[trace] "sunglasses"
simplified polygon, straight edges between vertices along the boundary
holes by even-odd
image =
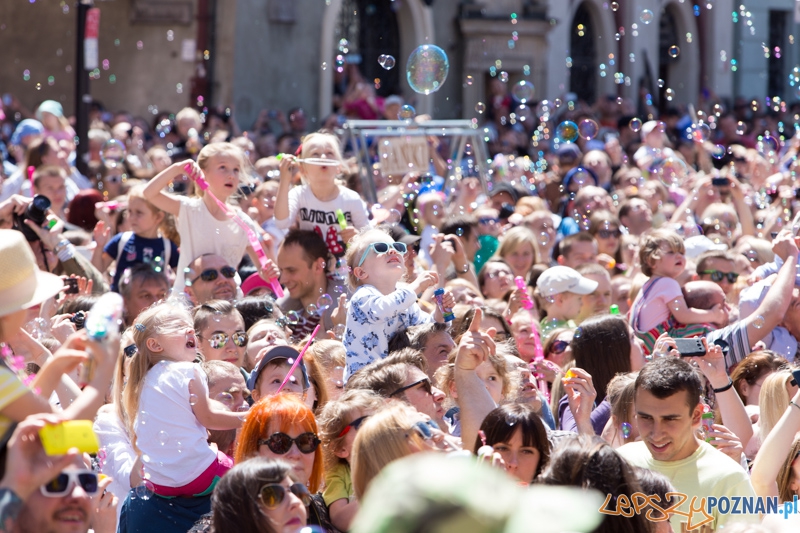
[[[125,356],[129,358],[134,356],[138,351],[136,344],[131,344],[127,346],[126,346],[123,351]]]
[[[304,433],[293,439],[288,435],[281,432],[272,434],[268,439],[260,439],[258,442],[259,445],[267,445],[273,453],[281,455],[286,454],[291,448],[293,443],[295,443],[300,452],[304,454],[308,454],[313,453],[321,442],[315,433],[309,432]]]
[[[388,396],[393,397],[418,386],[421,385],[427,394],[432,394],[432,386],[429,378],[426,377],[406,386],[400,388],[395,391]]]
[[[93,495],[97,493],[99,488],[98,481],[98,476],[95,472],[87,470],[62,472],[56,477],[47,483],[41,486],[40,490],[43,495],[49,497],[63,497],[70,493],[73,483],[80,485],[83,490],[89,495]]]
[[[602,229],[597,231],[597,235],[599,238],[604,239],[612,238],[613,237],[618,238],[621,236],[621,232],[619,229],[615,230]]]
[[[414,424],[411,429],[415,430],[424,440],[430,440],[433,435],[432,429],[439,430],[438,425],[432,419],[427,421],[421,421]]]
[[[499,223],[499,218],[489,217],[482,217],[478,219],[478,220],[481,225],[484,225],[495,224]]]
[[[354,420],[348,424],[342,430],[338,435],[337,438],[340,438],[344,436],[352,429],[358,430],[360,426],[370,415],[365,415]]]
[[[371,243],[364,252],[357,266],[360,267],[364,262],[371,250],[375,251],[377,255],[382,255],[389,252],[390,248],[395,248],[393,249],[403,256],[407,251],[407,245],[401,242],[388,243],[382,242],[375,243]]]
[[[550,351],[555,354],[561,354],[570,346],[570,341],[558,340],[552,344]]]
[[[728,283],[735,283],[739,276],[739,274],[734,272],[724,272],[716,270],[708,270],[700,272],[702,274],[706,274],[711,276],[711,280],[715,282],[720,282],[727,277]]]
[[[262,486],[259,492],[259,498],[264,506],[269,510],[273,510],[282,504],[285,499],[287,494],[287,490],[284,486],[277,484],[269,484]],[[307,488],[302,483],[294,483],[288,490],[300,499],[307,508],[311,503],[311,496]]]
[[[229,266],[225,266],[218,270],[216,269],[209,269],[202,271],[200,275],[192,280],[193,283],[200,279],[206,282],[211,282],[217,279],[220,273],[226,278],[231,280],[236,274],[236,269]]]
[[[247,345],[249,338],[247,333],[243,331],[238,331],[229,336],[227,333],[216,333],[207,338],[208,341],[211,348],[216,349],[221,349],[226,345],[229,339],[232,339],[235,346],[240,347],[244,347]]]

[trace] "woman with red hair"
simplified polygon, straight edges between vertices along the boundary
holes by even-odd
[[[254,456],[283,460],[290,464],[292,468],[291,478],[305,485],[313,495],[311,504],[308,509],[308,525],[318,525],[330,531],[336,531],[330,524],[328,512],[321,495],[317,493],[320,488],[323,477],[323,458],[319,446],[317,424],[313,413],[296,394],[282,393],[263,398],[253,405],[241,430],[235,453],[235,462],[239,464]]]

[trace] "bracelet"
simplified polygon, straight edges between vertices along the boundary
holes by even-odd
[[[792,400],[789,401],[790,405],[791,405],[799,409],[800,409],[800,405],[797,404]]]
[[[732,381],[729,376],[729,383],[725,386],[721,388],[714,388],[712,389],[714,393],[719,393],[724,392],[732,388],[733,386],[733,381]]]
[[[459,274],[463,274],[461,275],[468,273],[470,269],[469,267],[469,263],[467,263],[463,271],[456,269],[456,272]]]

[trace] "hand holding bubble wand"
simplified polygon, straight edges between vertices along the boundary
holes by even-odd
[[[321,327],[321,324],[318,324],[315,328],[310,337],[307,343],[294,362],[286,376],[280,386],[276,392],[276,394],[280,393],[285,386],[291,378],[294,372],[303,358],[307,350],[310,346]]]
[[[533,308],[533,303],[530,299],[527,293],[525,279],[518,275],[515,279],[515,283],[518,289],[523,290],[524,298],[522,304],[523,308],[529,310]]]
[[[532,325],[532,332],[534,339],[534,364],[538,364],[544,360],[544,353],[538,329]],[[547,383],[543,374],[539,372],[535,372],[535,376],[537,381],[537,385],[539,390],[549,403],[550,399],[550,394]]]
[[[268,260],[258,237],[256,234],[228,205],[221,201],[210,191],[208,182],[205,179],[201,170],[190,162],[184,166],[184,170],[189,177],[194,180],[198,187],[212,198],[224,213],[245,231],[249,243],[253,249],[259,260],[262,270],[266,268]],[[273,292],[277,298],[282,298],[284,295],[282,288],[277,278],[271,278],[268,280]]]
[[[321,158],[295,158],[295,162],[304,163],[316,166],[339,166],[342,164],[341,161],[335,159]],[[282,160],[285,155],[287,155],[282,153],[275,156],[278,161]]]

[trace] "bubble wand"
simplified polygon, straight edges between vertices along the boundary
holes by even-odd
[[[534,362],[539,363],[544,360],[544,353],[539,333],[536,327],[532,326],[532,332],[534,339]],[[537,371],[535,374],[539,390],[549,402],[550,400],[550,395],[546,380],[544,379],[544,375]]]
[[[527,310],[533,309],[533,304],[529,298],[526,289],[526,284],[524,278],[518,275],[515,279],[515,283],[518,289],[523,290],[524,298],[522,302],[522,306]]]
[[[262,246],[256,234],[228,205],[221,201],[210,191],[209,186],[202,173],[202,170],[196,169],[193,164],[188,163],[184,166],[184,170],[190,178],[194,180],[200,189],[210,196],[229,218],[230,218],[245,231],[250,244],[257,256],[261,265],[262,271],[267,265],[267,258]],[[282,298],[284,295],[282,288],[277,278],[269,278],[269,282],[273,292],[277,298]]]
[[[318,324],[315,328],[310,337],[307,343],[296,359],[293,364],[280,386],[276,393],[277,394],[281,392],[281,391],[288,382],[299,364],[310,345],[314,339],[320,328],[322,324]]]

